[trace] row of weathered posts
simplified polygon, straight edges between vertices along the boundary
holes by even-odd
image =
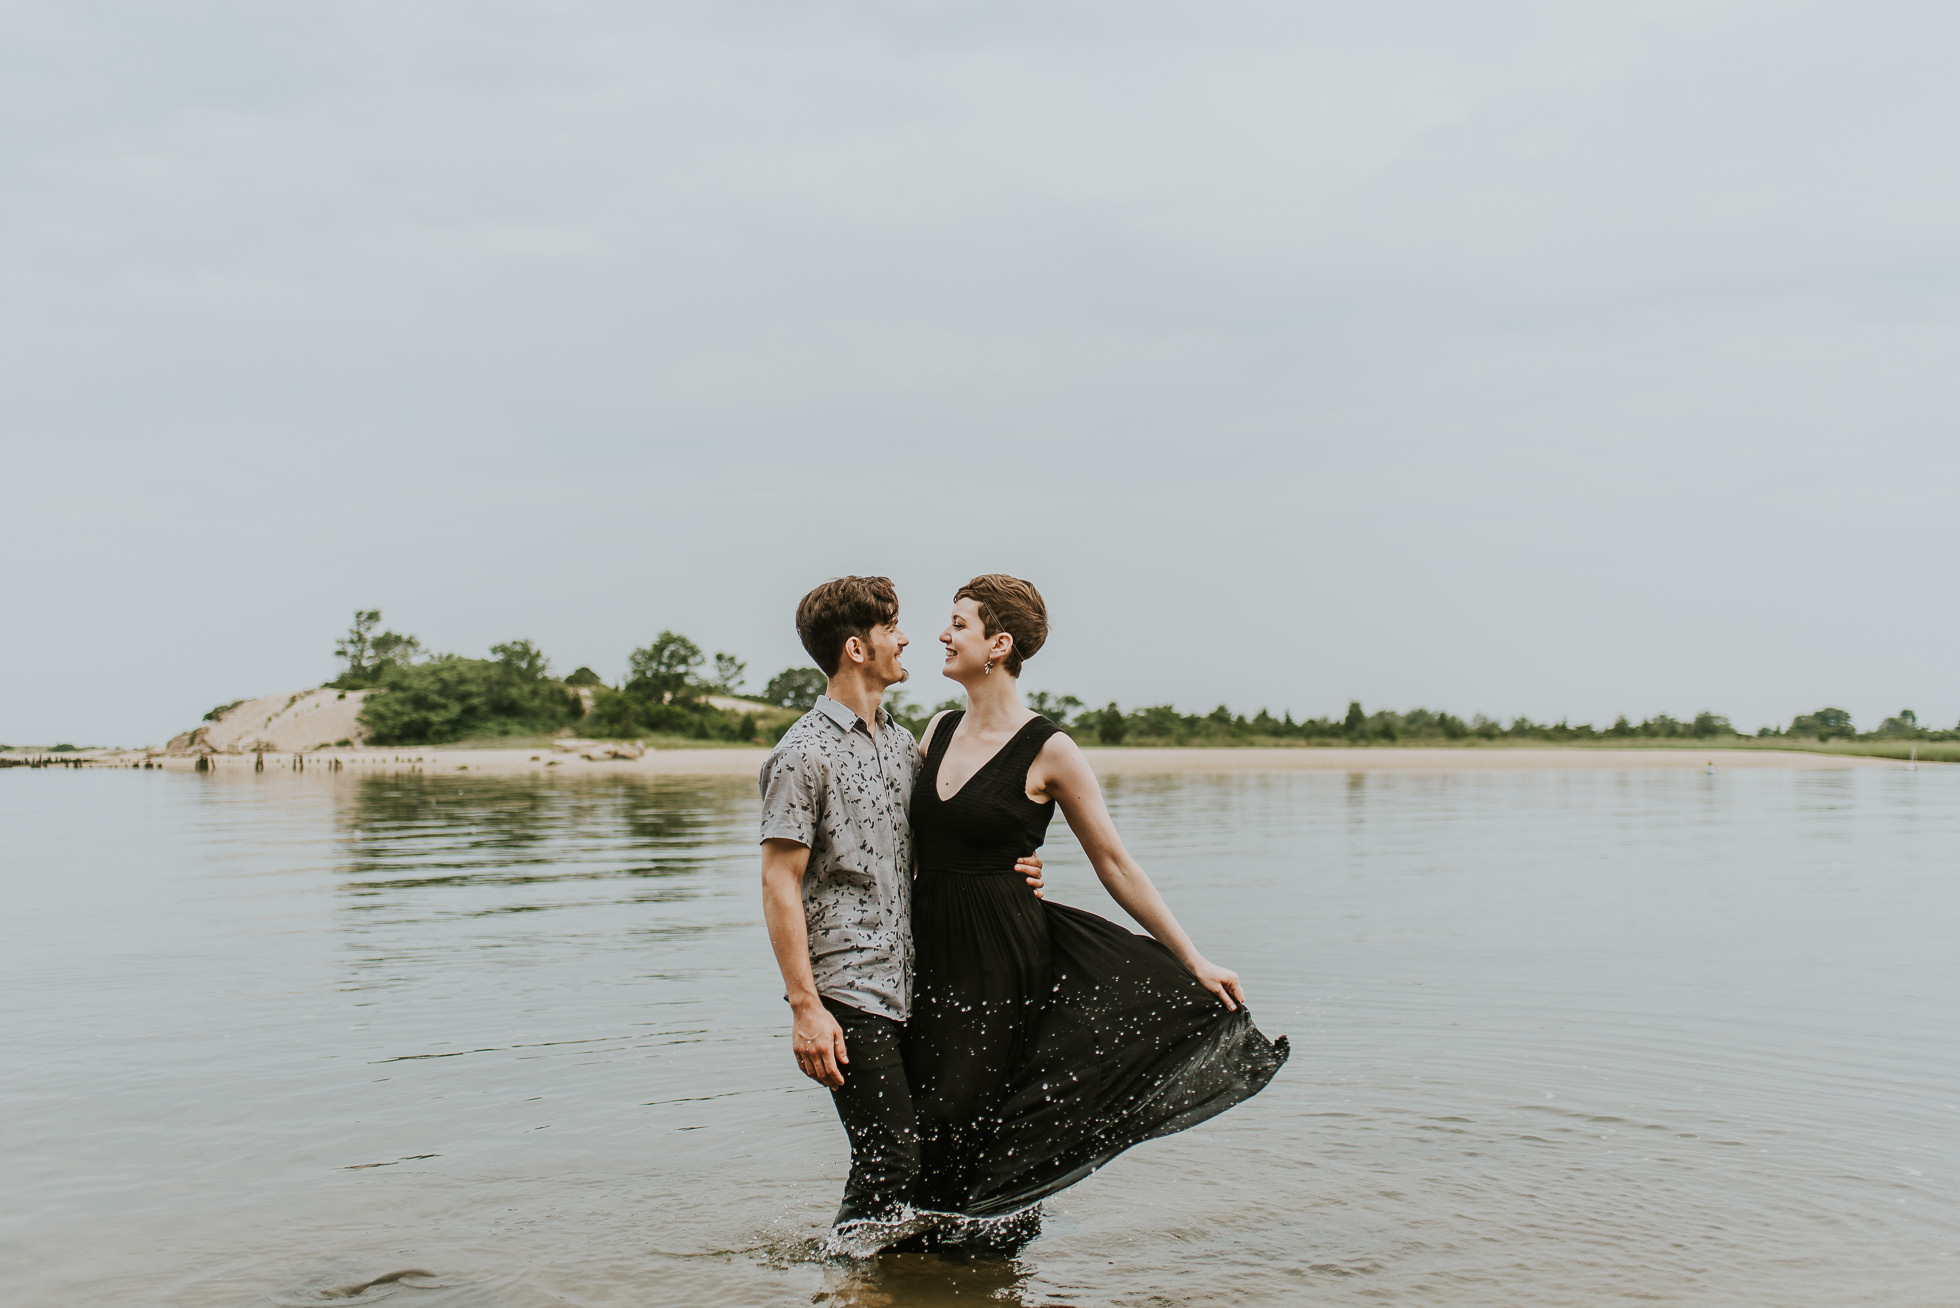
[[[44,753],[20,758],[0,756],[0,769],[21,767],[32,768],[46,768],[53,767],[74,769],[112,767],[146,770],[164,770],[163,762],[148,758],[123,764],[76,755]],[[218,755],[197,755],[191,769],[199,773],[209,773],[218,771]],[[315,769],[336,772],[343,771],[347,760],[337,756],[313,759]],[[296,753],[291,756],[289,770],[303,772],[307,770],[308,755]],[[265,756],[263,752],[253,754],[253,772],[265,772]],[[386,761],[397,765],[405,761],[401,757],[395,756]],[[405,760],[419,771],[421,761],[417,759]]]

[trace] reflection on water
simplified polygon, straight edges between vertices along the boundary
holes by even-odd
[[[386,984],[409,957],[442,968],[465,943],[478,950],[549,947],[570,937],[624,943],[712,929],[713,921],[679,909],[593,918],[611,905],[678,905],[699,898],[717,862],[749,854],[752,815],[744,793],[723,782],[605,780],[570,786],[527,777],[456,781],[409,776],[356,778],[334,812],[342,853],[345,929],[364,984]],[[458,919],[502,918],[522,914],[542,915],[523,925],[488,921],[473,928]]]
[[[825,1269],[824,1286],[812,1299],[827,1308],[891,1308],[894,1304],[913,1308],[956,1308],[976,1304],[997,1304],[1013,1308],[1042,1301],[1023,1297],[1030,1270],[1019,1261],[928,1254],[894,1253],[859,1264],[832,1264]]]
[[[690,1304],[1845,1303],[1942,1302],[1960,1249],[1960,1059],[1951,1040],[1960,769],[1800,773],[1302,773],[1118,778],[1109,788],[1117,819],[1202,946],[1244,974],[1263,1028],[1293,1036],[1297,1055],[1267,1094],[1201,1129],[1141,1148],[1055,1201],[1041,1238],[1011,1263],[901,1253],[859,1267],[817,1263],[810,1254],[840,1190],[847,1152],[826,1097],[793,1073],[780,990],[757,914],[754,786],[740,780],[9,773],[0,783],[8,912],[0,917],[0,1107],[13,1129],[0,1138],[0,1256],[22,1303]],[[1049,853],[1054,897],[1111,912],[1066,834]]]

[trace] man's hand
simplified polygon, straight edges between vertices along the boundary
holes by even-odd
[[[1044,880],[1042,870],[1042,862],[1037,851],[1017,860],[1015,870],[1023,874],[1037,899],[1043,897]]]
[[[793,1050],[800,1070],[812,1079],[833,1090],[845,1085],[841,1065],[849,1064],[843,1029],[829,1011],[820,1003],[796,1008],[792,1034]]]

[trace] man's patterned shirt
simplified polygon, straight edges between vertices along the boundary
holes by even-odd
[[[910,919],[913,854],[908,805],[920,762],[915,738],[881,708],[876,729],[838,701],[820,695],[814,708],[791,726],[761,769],[762,839],[791,839],[811,849],[802,889],[814,979],[819,994],[858,1009],[904,1022],[911,1009],[913,955]]]

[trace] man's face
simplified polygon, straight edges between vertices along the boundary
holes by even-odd
[[[869,632],[867,669],[889,686],[905,682],[909,677],[909,672],[902,663],[902,653],[910,641],[894,620],[873,628]]]

